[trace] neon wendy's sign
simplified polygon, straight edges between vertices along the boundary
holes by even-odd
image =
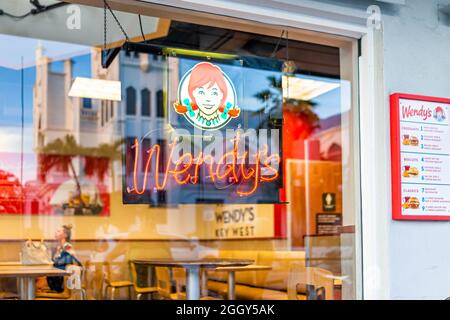
[[[214,134],[215,138],[211,145],[197,152],[192,152],[191,143],[182,139],[187,135],[180,135],[180,129],[174,134],[168,147],[168,157],[164,164],[164,171],[159,167],[162,154],[162,145],[155,144],[147,150],[141,151],[142,145],[136,138],[133,145],[134,153],[133,180],[133,187],[128,189],[129,193],[140,195],[144,194],[147,190],[166,190],[170,179],[179,185],[194,185],[205,182],[201,180],[202,172],[206,171],[207,182],[220,182],[236,186],[235,191],[237,195],[243,197],[250,196],[256,192],[261,184],[277,180],[279,178],[280,158],[278,151],[278,145],[268,142],[267,135],[269,130],[262,129],[257,136],[255,129],[245,133],[241,130],[227,130],[227,137],[223,139],[217,138],[221,135],[220,130]],[[278,130],[271,130],[270,134],[277,138]],[[139,168],[139,163],[144,164],[143,168]],[[142,160],[141,154],[145,155]],[[224,147],[222,141],[226,142]]]
[[[123,195],[123,203],[148,203],[153,204],[196,203],[203,201],[239,202],[239,197],[244,201],[256,201],[260,203],[275,203],[279,202],[278,191],[282,180],[280,176],[281,160],[280,154],[281,138],[279,129],[241,129],[242,123],[237,124],[239,129],[226,128],[232,119],[238,119],[241,114],[234,85],[231,80],[220,67],[209,62],[201,62],[196,64],[182,76],[178,86],[176,99],[173,105],[174,111],[185,118],[189,125],[180,128],[177,121],[168,123],[167,129],[153,129],[140,140],[136,139],[126,155],[125,178],[127,188]],[[155,141],[156,136],[168,143],[151,145],[144,143],[146,139]],[[159,194],[171,193],[163,200],[159,200]],[[164,133],[150,134],[159,130],[167,130],[171,134]]]
[[[235,88],[229,77],[224,73],[220,67],[208,62],[202,62],[197,64],[183,76],[179,84],[178,91],[178,99],[174,104],[174,108],[176,112],[183,115],[189,123],[198,128],[204,130],[216,130],[223,127],[230,122],[231,119],[239,117],[240,113],[240,109],[237,105],[237,97]]]

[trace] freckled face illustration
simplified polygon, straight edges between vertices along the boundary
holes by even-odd
[[[207,115],[212,114],[217,111],[221,104],[223,99],[224,95],[222,91],[216,83],[212,85],[209,83],[194,89],[192,94],[199,109],[203,113]]]
[[[200,112],[205,115],[213,115],[224,103],[227,96],[227,86],[224,77],[220,68],[208,62],[200,63],[193,69],[190,77],[188,89],[191,99],[198,107]]]
[[[435,119],[439,121],[441,121],[445,120],[445,117],[443,109],[441,107],[437,107],[435,110]]]

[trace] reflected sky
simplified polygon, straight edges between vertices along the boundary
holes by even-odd
[[[0,50],[0,67],[5,67],[13,69],[21,69],[21,61],[23,56],[24,66],[27,67],[34,66],[36,61],[35,57],[36,49],[39,43],[45,48],[45,55],[51,58],[59,58],[71,56],[76,56],[89,53],[90,47],[73,44],[29,38],[0,34],[0,43],[8,44],[7,50]]]

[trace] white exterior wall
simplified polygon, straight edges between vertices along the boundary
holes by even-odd
[[[405,6],[401,6],[395,15],[383,14],[384,36],[384,71],[385,103],[384,108],[389,108],[389,94],[395,92],[409,93],[450,98],[450,23],[444,21],[444,16],[438,14],[438,5],[450,5],[450,0],[407,0]],[[391,221],[389,225],[390,271],[390,299],[444,299],[450,296],[450,222]],[[380,190],[380,196],[390,196],[390,190]],[[388,127],[383,125],[379,128],[386,131]],[[385,140],[385,147],[389,148],[389,144]],[[385,118],[385,123],[389,123],[389,119]],[[385,174],[386,180],[391,175]]]

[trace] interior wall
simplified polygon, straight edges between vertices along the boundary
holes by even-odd
[[[247,239],[258,238],[274,238],[274,210],[273,205],[234,205],[218,206],[186,205],[175,208],[151,208],[147,205],[122,205],[122,192],[112,192],[110,198],[110,216],[105,217],[40,215],[0,215],[0,240],[45,239],[52,239],[56,230],[64,224],[73,224],[72,237],[76,240],[124,239],[131,240],[161,240],[165,239],[178,240],[198,240],[243,238]],[[241,217],[237,220],[225,222],[217,220],[217,215],[225,210],[229,211],[238,210],[247,207],[251,207],[255,216],[253,220]],[[231,230],[226,233],[221,230]],[[252,232],[248,234],[250,227]]]

